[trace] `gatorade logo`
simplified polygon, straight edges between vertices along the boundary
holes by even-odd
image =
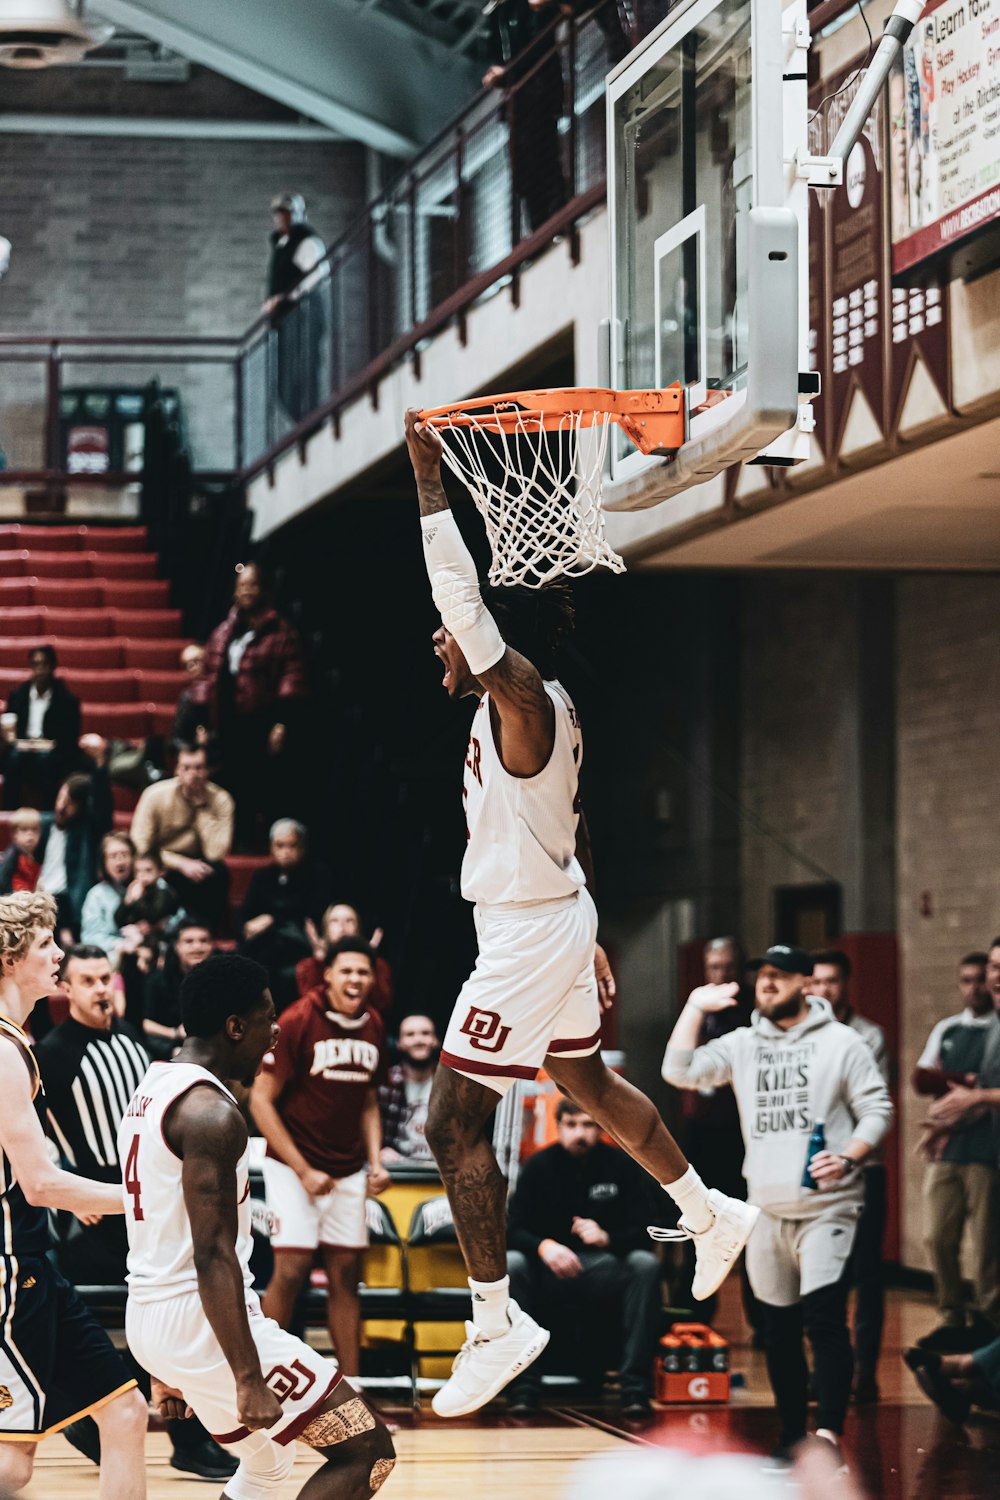
[[[688,1386],[688,1395],[693,1400],[706,1400],[709,1396],[709,1380],[704,1376],[698,1376],[689,1381]]]

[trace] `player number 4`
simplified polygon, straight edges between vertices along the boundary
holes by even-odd
[[[141,1202],[141,1186],[137,1170],[138,1164],[139,1138],[137,1134],[133,1139],[127,1155],[124,1174],[124,1184],[126,1191],[132,1198],[133,1216],[136,1221],[143,1221],[144,1217]]]

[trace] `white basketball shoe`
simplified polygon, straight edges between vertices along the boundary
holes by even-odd
[[[718,1289],[734,1265],[749,1239],[760,1213],[759,1208],[728,1196],[716,1189],[710,1189],[707,1196],[709,1208],[714,1212],[713,1222],[705,1231],[695,1233],[681,1218],[676,1229],[665,1229],[649,1225],[648,1232],[655,1241],[664,1242],[690,1239],[695,1246],[696,1268],[692,1286],[692,1295],[695,1300],[706,1300]]]
[[[476,1411],[493,1399],[513,1379],[531,1364],[545,1348],[551,1336],[512,1300],[507,1304],[511,1327],[499,1337],[486,1338],[471,1321],[466,1323],[467,1338],[455,1360],[450,1378],[432,1399],[433,1410],[441,1417],[460,1417]]]

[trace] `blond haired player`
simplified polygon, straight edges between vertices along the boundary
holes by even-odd
[[[444,1042],[429,1109],[427,1136],[447,1190],[473,1293],[473,1323],[449,1381],[433,1400],[441,1416],[460,1416],[483,1406],[543,1351],[549,1335],[511,1300],[506,1272],[505,1187],[485,1128],[501,1097],[518,1078],[532,1079],[540,1067],[662,1185],[681,1210],[679,1236],[693,1239],[696,1254],[695,1297],[709,1297],[732,1268],[756,1221],[758,1210],[706,1187],[688,1163],[647,1097],[607,1068],[600,1055],[601,997],[610,1003],[615,985],[597,938],[597,914],[590,894],[585,826],[577,802],[583,739],[573,704],[554,677],[553,647],[570,622],[564,590],[491,589],[488,609],[441,482],[442,441],[411,409],[406,416],[406,438],[417,485],[426,566],[443,624],[433,637],[450,697],[478,697],[466,762],[465,793],[469,840],[462,871],[462,893],[474,904],[480,956],[459,997]]]
[[[110,1340],[73,1289],[47,1258],[52,1247],[48,1209],[64,1209],[82,1217],[123,1212],[121,1186],[99,1183],[54,1167],[45,1140],[46,1106],[38,1068],[23,1027],[37,1000],[55,992],[62,952],[55,942],[56,905],[51,895],[20,893],[0,898],[0,1208],[2,1212],[2,1247],[0,1251],[0,1487],[18,1491],[30,1482],[38,1440],[90,1413],[101,1436],[100,1500],[141,1500],[146,1495],[144,1452],[147,1406]]]
[[[154,1391],[168,1417],[194,1413],[217,1440],[241,1460],[224,1489],[225,1500],[265,1500],[285,1490],[296,1439],[313,1448],[325,1461],[300,1490],[310,1500],[370,1500],[394,1467],[393,1445],[385,1426],[332,1363],[264,1315],[252,1286],[248,1129],[231,1088],[250,1085],[280,1034],[264,968],[239,954],[214,955],[190,971],[181,988],[181,1009],[186,1038],[173,1061],[153,1063],[130,1102],[118,1130],[118,1150],[123,1169],[129,1244],[126,1332],[131,1352],[155,1380]]]

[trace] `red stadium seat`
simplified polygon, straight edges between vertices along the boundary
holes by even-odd
[[[84,670],[68,668],[60,670],[60,675],[70,689],[84,703],[93,701],[103,703],[133,703],[139,700],[135,674],[120,670]]]
[[[100,552],[131,553],[142,553],[147,551],[148,545],[147,529],[142,526],[127,527],[121,526],[105,527],[85,526],[80,528],[84,535],[81,544],[85,550],[92,550]]]
[[[10,846],[12,838],[11,820],[13,816],[13,811],[5,811],[0,811],[0,854]]]
[[[74,668],[83,670],[118,669],[124,665],[122,643],[108,639],[98,640],[49,638],[48,643],[56,649],[60,672]],[[30,651],[37,645],[45,643],[41,638],[0,637],[0,668],[15,667],[22,669],[22,678],[28,677]],[[0,627],[5,622],[0,616]]]
[[[81,552],[43,552],[27,553],[31,561],[25,572],[37,579],[46,581],[57,580],[66,580],[87,581],[91,576],[86,554]]]
[[[123,579],[136,580],[157,578],[158,570],[158,554],[148,552],[116,553],[101,551],[88,553],[90,564],[91,576],[107,580],[114,579]]]
[[[138,684],[135,696],[139,701],[148,701],[160,703],[175,703],[181,692],[190,680],[187,673],[181,669],[172,671],[144,669],[138,669],[135,674]]]
[[[122,810],[117,808],[113,810],[113,829],[117,832],[128,833],[130,829],[133,815],[132,810]]]
[[[232,909],[242,906],[253,873],[269,863],[269,855],[229,855],[225,861],[230,873],[230,883],[229,902]]]
[[[149,709],[151,721],[151,733],[165,737],[169,737],[173,724],[175,709],[173,704],[151,703],[147,705]]]
[[[43,580],[35,578],[31,580],[34,592],[34,602],[46,608],[69,609],[93,609],[102,607],[106,604],[102,583],[85,579],[79,580],[65,579]]]
[[[182,628],[181,610],[177,609],[166,609],[130,610],[112,609],[107,612],[111,618],[109,633],[124,637],[161,638],[168,635],[179,636]]]
[[[113,611],[102,609],[43,608],[36,611],[40,624],[40,633],[50,636],[91,637],[107,637],[116,634],[112,617]]]
[[[31,608],[4,608],[2,616],[2,627],[6,637],[22,636],[27,637],[37,637],[46,633],[42,623],[42,611],[33,607]]]
[[[134,787],[120,784],[116,782],[112,786],[112,793],[113,803],[116,814],[124,814],[128,819],[130,824],[132,814],[139,798],[139,791]]]
[[[0,668],[0,696],[5,704],[12,690],[26,680],[28,674],[24,666],[17,668],[10,668],[4,667]]]
[[[83,549],[86,528],[81,526],[43,526],[11,524],[0,526],[0,549],[28,547],[33,551],[79,551]]]
[[[4,551],[0,552],[0,578],[20,578],[28,575],[30,554],[25,548],[20,550]]]
[[[145,739],[151,731],[151,716],[148,705],[142,704],[89,702],[82,705],[82,728],[84,733],[97,733],[108,738],[133,739],[138,740]]]
[[[106,606],[125,610],[170,607],[170,580],[149,579],[135,580],[116,580],[102,582],[99,586],[103,593],[103,601]]]
[[[125,665],[130,668],[164,670],[177,668],[181,651],[190,642],[179,636],[162,640],[150,639],[125,639],[121,642]]]
[[[0,610],[5,611],[9,608],[20,608],[29,607],[35,603],[34,580],[29,578],[0,578]]]

